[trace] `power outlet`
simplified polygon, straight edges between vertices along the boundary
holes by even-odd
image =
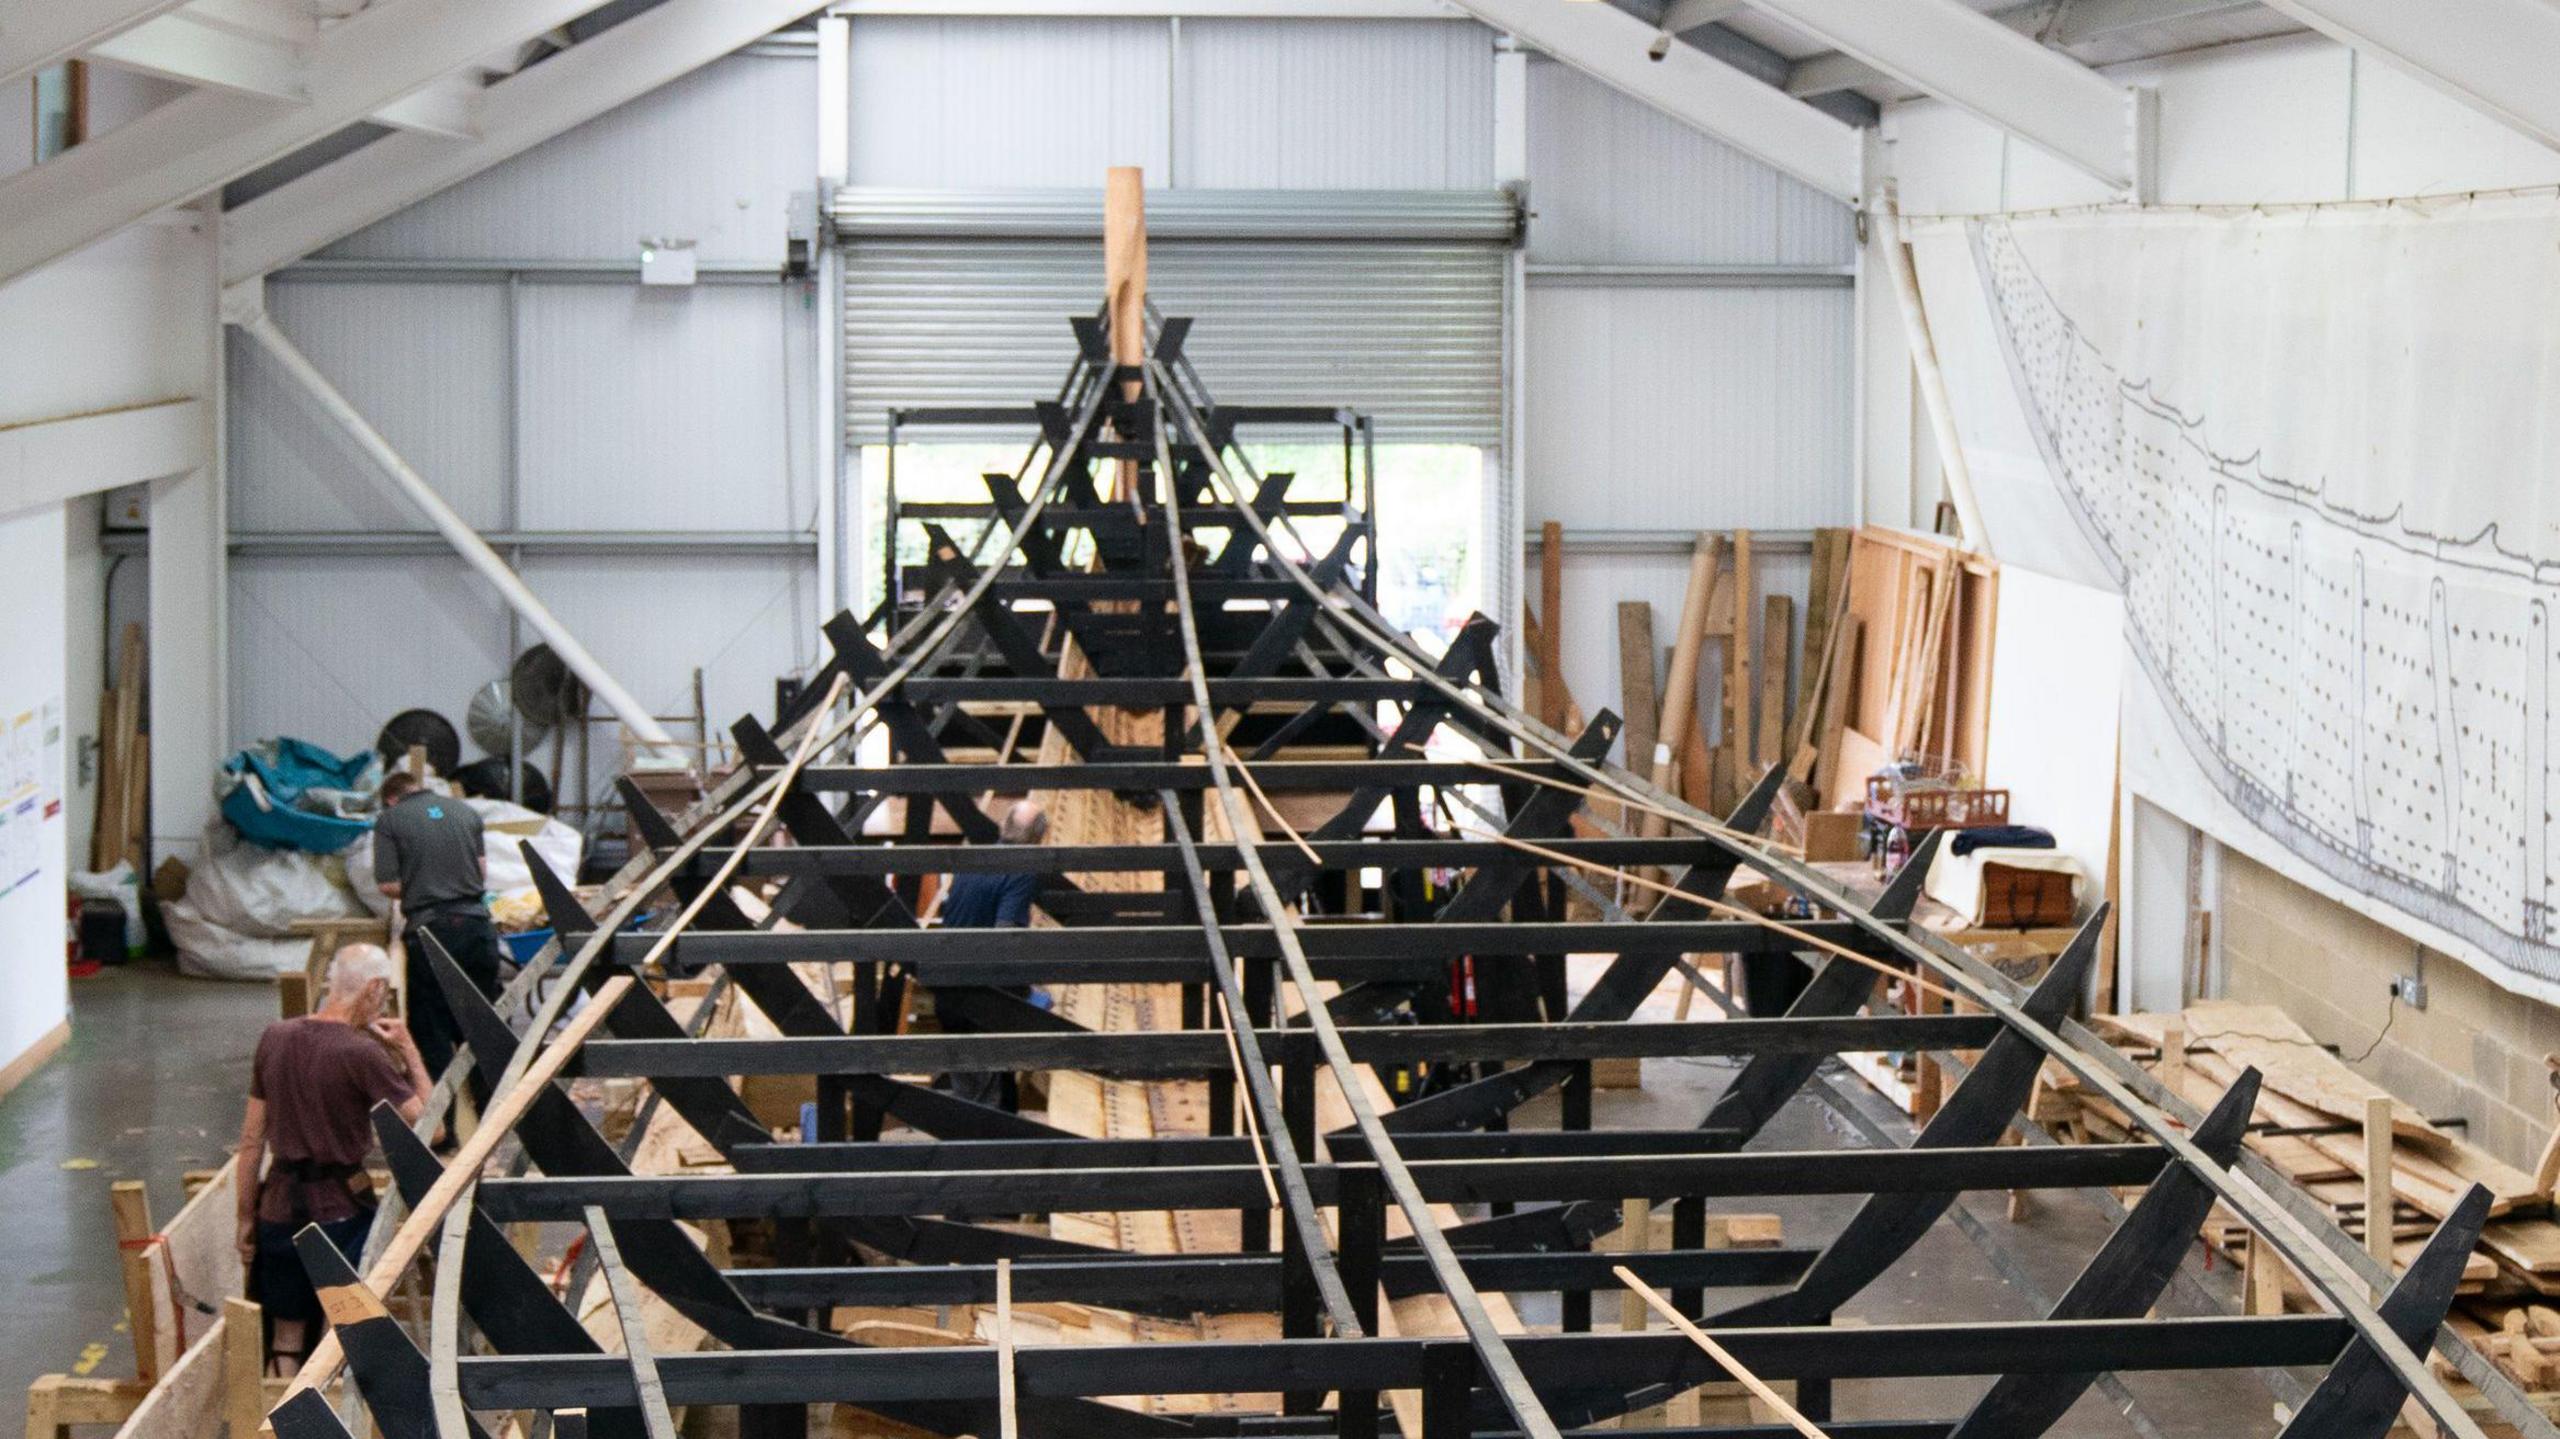
[[[2414,1010],[2424,1010],[2427,1005],[2428,990],[2423,979],[2415,975],[2400,975],[2392,981],[2392,992],[2399,1002]]]

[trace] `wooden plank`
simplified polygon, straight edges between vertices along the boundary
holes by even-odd
[[[2393,1193],[2394,1127],[2394,1101],[2387,1094],[2368,1097],[2363,1120],[2364,1155],[2365,1245],[2368,1253],[2389,1271],[2393,1257],[2393,1217],[2396,1207]]]
[[[1733,614],[1732,631],[1726,642],[1727,678],[1723,699],[1724,727],[1720,738],[1732,766],[1738,770],[1757,754],[1755,719],[1757,657],[1755,635],[1757,594],[1752,535],[1749,529],[1736,529],[1732,534]]]
[[[1792,640],[1794,601],[1788,594],[1770,594],[1763,601],[1760,644],[1758,716],[1749,774],[1754,780],[1779,758],[1779,752],[1789,728],[1789,658]]]
[[[1829,807],[1839,808],[1852,803],[1863,803],[1866,777],[1890,762],[1892,756],[1880,742],[1854,728],[1843,726],[1837,733],[1834,752],[1824,763],[1826,801]]]
[[[227,1331],[224,1321],[217,1319],[166,1375],[150,1389],[118,1430],[115,1439],[202,1439],[213,1432],[222,1419]]]
[[[264,1421],[266,1356],[261,1305],[244,1298],[235,1297],[224,1300],[222,1321],[223,1387],[222,1409],[231,1439],[253,1439]]]
[[[1695,543],[1681,618],[1675,636],[1658,731],[1666,744],[1686,744],[1682,737],[1695,713],[1698,653],[1705,634],[1708,609],[1714,593],[1721,541],[1713,532],[1702,532]],[[1667,790],[1674,788],[1673,764],[1658,751],[1650,778],[1656,787]],[[1640,826],[1643,835],[1657,837],[1665,832],[1665,821],[1658,815],[1647,815]]]
[[[40,1377],[29,1386],[27,1439],[55,1439],[68,1425],[123,1424],[146,1397],[147,1389],[138,1380],[53,1374]]]
[[[110,1199],[127,1308],[128,1328],[135,1348],[137,1377],[146,1384],[154,1383],[175,1364],[183,1348],[182,1326],[173,1304],[174,1280],[164,1242],[154,1231],[146,1186],[139,1180],[123,1180],[111,1185]]]
[[[1542,678],[1539,719],[1551,729],[1563,729],[1565,708],[1562,702],[1561,627],[1563,542],[1560,522],[1550,520],[1542,525],[1542,546],[1540,558],[1540,662]]]
[[[1865,621],[1844,611],[1829,638],[1830,649],[1816,717],[1810,721],[1809,741],[1796,758],[1796,778],[1817,786],[1817,792],[1828,795],[1839,761],[1839,748],[1846,717],[1856,701],[1855,689],[1865,641]]]
[[[1677,767],[1678,791],[1684,802],[1701,809],[1714,809],[1712,790],[1715,772],[1714,756],[1705,742],[1701,726],[1693,715],[1685,730],[1683,747]]]
[[[1658,698],[1652,611],[1649,601],[1622,601],[1618,607],[1618,625],[1625,767],[1634,773],[1648,773],[1655,762],[1658,739]]]

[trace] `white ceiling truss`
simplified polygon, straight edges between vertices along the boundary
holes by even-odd
[[[2122,193],[2135,190],[2141,130],[2134,91],[1955,0],[1752,0],[1755,7],[2050,153]]]
[[[2421,5],[2390,0],[2266,0],[2270,6],[2380,62],[2398,68],[2546,146],[2560,150],[2560,7],[2547,0],[2429,0]]]
[[[369,123],[394,130],[238,205],[225,220],[225,281],[250,280],[821,8],[823,0],[668,0],[578,40],[573,23],[601,0],[0,0],[0,81],[73,57],[157,75],[192,87],[165,104],[0,183],[0,283],[153,212],[190,201],[324,139]],[[2419,77],[2544,144],[2560,148],[2560,4],[2528,0],[2081,0],[2057,13],[2046,3],[1990,5],[1988,0],[1506,0],[837,0],[835,13],[1467,15],[1494,27],[1843,201],[1861,204],[1871,182],[1855,107],[1906,94],[1935,95],[2140,200],[2145,192],[2150,98],[2091,69],[2145,43],[2150,53],[2306,25]]]

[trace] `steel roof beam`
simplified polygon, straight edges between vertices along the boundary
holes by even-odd
[[[77,56],[112,38],[180,7],[186,0],[12,0],[0,9],[0,84]]]
[[[169,206],[183,203],[341,129],[497,48],[529,39],[592,8],[594,0],[396,0],[360,12],[327,30],[308,48],[303,104],[205,88],[180,97],[0,182],[0,212],[15,217],[0,233],[0,280],[11,278]]]
[[[1846,203],[1857,204],[1864,193],[1862,148],[1857,130],[1689,46],[1671,44],[1657,60],[1649,52],[1662,32],[1613,5],[1560,3],[1555,0],[1457,0],[1461,7],[1488,25],[1510,33],[1572,67]]]
[[[2137,180],[2136,105],[2133,91],[1956,0],[1752,0],[1756,7],[1822,39],[1840,50],[2033,144],[2118,191],[2131,192]]]
[[[478,137],[460,143],[433,133],[389,135],[243,204],[225,216],[222,272],[226,285],[252,279],[295,260],[738,49],[815,8],[808,0],[669,0],[479,92],[470,122]]]
[[[2424,4],[2397,3],[2393,0],[2265,0],[2270,7],[2365,55],[2417,78],[2451,98],[2548,147],[2560,148],[2560,41],[2560,10],[2544,0],[2437,0]]]

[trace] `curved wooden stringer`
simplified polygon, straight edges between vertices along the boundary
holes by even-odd
[[[2485,1187],[2474,1185],[2453,1208],[2377,1309],[2382,1319],[2401,1342],[2423,1357],[2431,1337],[2446,1316],[2462,1274],[2488,1216],[2493,1197]],[[2410,1391],[2370,1344],[2360,1336],[2352,1339],[2277,1439],[2381,1439],[2395,1423]]]
[[[833,1034],[842,1032],[826,1007],[787,966],[741,965],[728,970],[733,983],[785,1033]],[[597,928],[597,920],[584,909],[566,882],[527,847],[525,855],[538,893],[564,952],[583,942]],[[712,896],[695,922],[707,929],[751,929],[748,919],[724,896]],[[629,810],[636,830],[654,848],[659,846],[653,835],[667,823],[656,807],[634,791],[626,800],[638,800]],[[670,889],[687,903],[704,888],[702,879],[681,877],[670,882]],[[682,971],[679,955],[670,954],[670,973]]]
[[[429,1361],[344,1256],[315,1224],[297,1233],[295,1247],[345,1353],[357,1386],[384,1439],[434,1439],[433,1406]],[[476,1419],[469,1420],[470,1439],[489,1439]]]
[[[1812,1053],[1765,1053],[1749,1058],[1697,1127],[1711,1135],[1711,1149],[1721,1152],[1741,1150],[1817,1072],[1825,1056]],[[1448,1231],[1453,1242],[1487,1247],[1540,1249],[1584,1248],[1620,1223],[1622,1209],[1616,1203],[1591,1200],[1463,1224]],[[1882,977],[1877,968],[1834,957],[1823,964],[1785,1013],[1792,1018],[1841,1017],[1856,1014],[1869,1000]],[[1923,837],[1912,856],[1873,908],[1879,918],[1902,920],[1912,912],[1941,835],[1934,830]],[[1736,828],[1765,814],[1785,771],[1775,768],[1733,814]],[[1491,1077],[1484,1085],[1534,1075],[1542,1066],[1532,1065]],[[1733,867],[1726,866],[1709,876],[1719,894]],[[1710,867],[1702,866],[1685,876],[1682,888],[1705,893],[1686,881]],[[1663,907],[1696,911],[1699,907],[1667,899]],[[1623,1018],[1635,1008],[1630,1002],[1622,1013],[1594,1017]],[[1648,957],[1628,956],[1617,963],[1626,966]],[[1661,971],[1654,971],[1651,982],[1658,985]]]
[[[616,1217],[609,1222],[628,1269],[651,1291],[718,1342],[739,1350],[862,1348],[851,1339],[763,1313],[744,1299],[675,1220]],[[631,1171],[583,1112],[554,1083],[540,1091],[514,1129],[527,1154],[545,1175],[623,1177]],[[1122,1439],[1171,1439],[1196,1432],[1189,1422],[1138,1413],[1084,1399],[1022,1397],[1024,1415],[1043,1414],[1045,1428]],[[476,1062],[492,1080],[502,1070],[518,1039],[488,1001],[456,972],[446,991]],[[936,1401],[865,1406],[901,1423],[948,1434],[993,1432],[996,1416],[993,1401]]]
[[[653,1086],[658,1094],[701,1135],[716,1146],[733,1123],[753,1124],[753,1115],[733,1088],[717,1079],[671,1077]],[[633,986],[608,1016],[604,1025],[614,1037],[624,1039],[681,1039],[689,1037],[685,1028],[646,987]],[[450,1008],[458,1004],[457,992],[468,991],[477,996],[477,989],[430,932],[424,932],[429,968]],[[514,1035],[500,1023],[511,1042],[495,1055],[497,1067],[493,1069],[474,1045],[475,1089],[485,1101],[488,1084],[493,1084],[515,1049]],[[497,1033],[488,1036],[494,1044]]]
[[[1755,1136],[1812,1077],[1827,1056],[1809,1053],[1757,1055],[1749,1059],[1702,1121],[1700,1128],[1735,1136],[1718,1147],[1737,1150]],[[1855,1014],[1867,1003],[1883,976],[1874,968],[1834,956],[1823,963],[1787,1011],[1789,1017],[1829,1017]],[[1942,831],[1928,832],[1871,910],[1879,919],[1906,920],[1915,908],[1921,887],[1941,841]]]
[[[1953,1191],[1872,1195],[1794,1288],[1718,1315],[1712,1323],[1726,1326],[1822,1323],[1909,1249],[1958,1197]],[[2022,1033],[2007,1031],[1996,1039],[1912,1142],[1912,1148],[1972,1146],[1994,1142],[2026,1100],[2043,1060],[2043,1051]],[[2104,917],[2103,912],[2090,918],[2021,1005],[2030,1017],[2047,1026],[2058,1024],[2082,991]]]
[[[1791,1288],[1727,1310],[1703,1322],[1707,1328],[1767,1327],[1828,1324],[1831,1315],[1898,1260],[1959,1197],[1955,1190],[1873,1194]],[[1994,1141],[2025,1102],[2042,1064],[2042,1051],[2017,1031],[2005,1031],[1996,1039],[1912,1142],[1912,1149],[1976,1146]],[[2104,918],[2103,908],[2083,928],[2023,1002],[2022,1009],[2042,1024],[2057,1024],[2080,995]],[[1673,1391],[1664,1385],[1628,1393],[1577,1396],[1577,1406],[1565,1411],[1585,1423],[1665,1401]]]
[[[495,1224],[475,1209],[468,1219],[460,1295],[468,1316],[493,1348],[500,1353],[603,1353],[602,1349]],[[440,1161],[389,1105],[376,1105],[373,1124],[394,1183],[404,1202],[414,1208],[444,1171]],[[646,1428],[639,1409],[627,1406],[594,1406],[587,1413],[592,1439],[644,1439]]]
[[[1480,1129],[1573,1075],[1575,1065],[1541,1062],[1511,1069],[1394,1109],[1382,1118],[1390,1133]],[[1625,1020],[1673,969],[1674,957],[1659,953],[1621,954],[1568,1016],[1577,1023]],[[1721,899],[1733,873],[1740,867],[1740,854],[1728,848],[1712,861],[1690,867],[1673,883],[1673,888],[1711,900]],[[1785,778],[1783,768],[1772,768],[1736,806],[1727,819],[1728,827],[1744,833],[1754,833],[1766,819]],[[1667,897],[1647,918],[1667,922],[1706,917],[1705,906]]]
[[[2129,1318],[2146,1313],[2168,1285],[2215,1201],[2209,1186],[2184,1167],[2171,1165],[2153,1182],[2046,1316],[2054,1320]],[[2085,1372],[2005,1376],[1999,1379],[1958,1425],[1949,1439],[2032,1439],[2045,1433],[2099,1376]],[[2258,1070],[2245,1069],[2192,1134],[2196,1146],[2226,1169],[2238,1152],[2261,1085]]]

